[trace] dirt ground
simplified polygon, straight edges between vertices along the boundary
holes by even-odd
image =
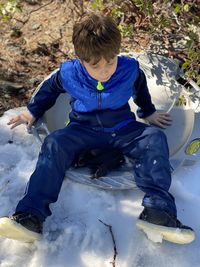
[[[60,63],[74,56],[73,48],[71,40],[72,28],[75,21],[85,13],[89,11],[88,6],[89,0],[24,0],[22,3],[22,12],[17,12],[9,23],[4,23],[0,22],[0,109],[0,117],[5,110],[16,107],[26,105],[33,92],[44,78],[55,69],[59,67]],[[164,48],[160,43],[159,36],[152,41],[149,33],[142,32],[134,37],[134,41],[129,37],[123,38],[123,51],[153,51],[154,46],[162,51],[154,50],[160,54],[170,56],[170,45],[166,42]],[[182,48],[178,47],[176,42],[177,50]]]
[[[45,76],[59,66],[61,62],[73,56],[73,48],[71,42],[71,34],[74,21],[77,17],[73,3],[73,1],[28,1],[23,3],[23,13],[17,13],[14,18],[7,24],[3,23],[0,28],[0,115],[2,115],[5,110],[18,106],[25,105],[38,84],[43,80]],[[30,4],[26,2],[33,2]]]

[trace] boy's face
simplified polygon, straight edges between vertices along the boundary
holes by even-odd
[[[82,61],[82,63],[91,77],[99,81],[104,82],[108,81],[110,78],[114,73],[117,67],[117,63],[118,59],[116,55],[115,57],[108,61],[108,62],[103,58],[102,58],[96,63],[95,63],[92,61],[88,62],[84,61]]]

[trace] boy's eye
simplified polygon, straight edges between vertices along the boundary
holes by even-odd
[[[115,64],[115,59],[111,59],[110,61],[106,63],[106,65],[111,66]],[[97,69],[102,67],[98,64],[92,64],[90,65],[93,69]]]
[[[116,60],[116,58],[111,59],[108,63],[108,65],[112,65],[115,64]]]
[[[114,63],[114,61],[109,61],[111,62],[107,62],[107,65],[113,65]],[[98,65],[92,65],[93,68],[98,68],[100,66]]]

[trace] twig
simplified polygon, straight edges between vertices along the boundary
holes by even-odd
[[[14,18],[12,19],[16,19],[15,20],[22,23],[23,24],[20,29],[22,29],[25,24],[29,21],[30,17],[30,16],[32,13],[37,11],[48,5],[49,5],[54,2],[52,1],[54,0],[52,0],[47,3],[29,12],[27,19],[24,21]]]
[[[176,22],[179,27],[177,30],[178,33],[181,29],[181,25],[182,26],[179,20],[178,21],[178,16],[174,13],[176,12],[172,12],[173,15]]]
[[[74,9],[77,14],[80,18],[82,18],[84,13],[83,0],[80,1],[80,0],[79,1],[75,0],[73,2],[75,8]]]
[[[114,251],[113,260],[111,263],[113,267],[117,266],[115,265],[116,261],[115,263],[116,260],[116,257],[118,253],[117,252],[116,244],[114,236],[112,229],[112,226],[105,223],[99,219],[99,221],[107,227],[108,227],[112,238],[113,246]]]
[[[29,15],[32,13],[37,11],[48,5],[49,5],[54,2],[52,1],[54,0],[52,0],[47,3],[31,11],[30,11]]]

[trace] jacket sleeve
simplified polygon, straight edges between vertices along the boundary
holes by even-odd
[[[135,93],[133,97],[133,99],[135,103],[138,107],[137,112],[137,114],[139,118],[143,118],[147,117],[152,114],[156,111],[155,107],[152,102],[151,99],[151,97],[148,89],[147,84],[146,78],[144,73],[140,68],[138,71],[139,73],[134,85],[135,85]]]
[[[51,75],[48,79],[44,81],[38,91],[28,104],[27,107],[31,114],[37,119],[41,117],[44,114],[46,110],[50,109],[55,103],[57,98],[60,94],[60,93],[64,93],[66,92],[62,86],[61,82],[60,71],[58,70],[57,72]]]

